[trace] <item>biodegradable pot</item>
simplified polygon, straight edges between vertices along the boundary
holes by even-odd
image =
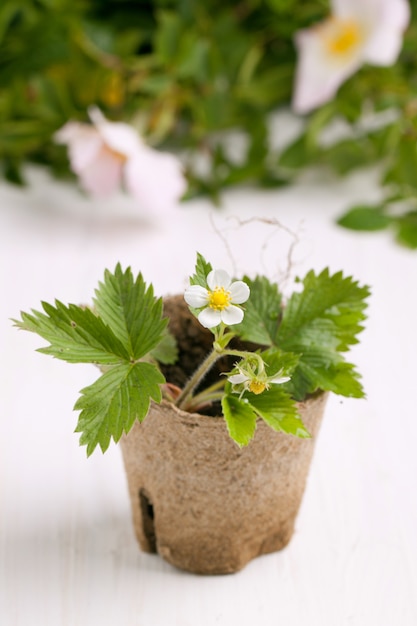
[[[300,415],[313,438],[303,439],[275,432],[262,421],[258,420],[255,436],[247,447],[241,448],[229,437],[223,418],[181,411],[164,400],[160,405],[152,403],[150,412],[142,424],[136,423],[128,435],[122,438],[121,444],[132,507],[134,527],[141,548],[146,552],[157,552],[166,560],[179,568],[201,574],[223,574],[236,572],[257,556],[282,549],[290,541],[305,486],[316,437],[328,394],[320,393],[299,404]],[[203,336],[206,332],[198,326],[177,297],[165,300],[165,308],[171,308],[171,328],[179,341],[180,357],[188,338],[195,342],[200,332]],[[204,345],[207,338],[202,336],[199,341]]]

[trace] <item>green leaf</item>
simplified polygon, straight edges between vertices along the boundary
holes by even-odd
[[[359,205],[352,208],[336,221],[338,224],[348,229],[360,231],[378,231],[387,228],[392,222],[392,218],[384,213],[384,205],[368,206],[370,205]]]
[[[161,391],[159,385],[165,381],[164,377],[154,365],[144,362],[133,364],[123,364],[112,368],[101,376],[95,383],[81,390],[81,395],[74,406],[74,410],[81,410],[77,426],[76,432],[81,432],[80,445],[87,445],[87,456],[91,455],[98,444],[103,452],[108,448],[111,439],[118,443],[123,433],[128,433],[136,419],[142,421],[147,414],[151,398],[159,403],[161,399]]]
[[[302,292],[292,294],[284,310],[282,322],[276,337],[276,344],[285,351],[292,352],[300,355],[300,360],[286,388],[290,389],[295,398],[300,400],[317,389],[330,390],[345,396],[363,397],[363,391],[353,366],[346,364],[340,352],[347,351],[351,345],[357,343],[357,335],[364,329],[361,323],[365,318],[366,299],[370,294],[367,286],[362,287],[350,277],[343,277],[342,271],[331,276],[327,268],[317,276],[312,270],[303,281],[304,288]]]
[[[280,431],[303,438],[307,438],[311,436],[306,429],[299,415],[296,403],[282,387],[274,384],[270,389],[258,395],[250,394],[247,395],[248,402],[253,409],[268,425],[276,431]]]
[[[283,376],[291,375],[293,371],[299,363],[300,355],[288,352],[285,352],[274,346],[260,353],[261,356],[266,366],[266,371],[268,376],[273,376],[281,371]]]
[[[37,120],[18,120],[20,121],[0,122],[0,142],[1,152],[9,155],[13,159],[19,159],[22,150],[34,150],[39,147],[42,143],[48,140],[52,130],[49,124],[43,124]]]
[[[1,43],[5,34],[10,27],[19,11],[20,8],[18,4],[14,2],[6,2],[0,9],[0,43]]]
[[[304,133],[284,149],[279,158],[279,166],[293,170],[301,169],[310,163],[315,152],[308,143],[307,138],[307,134]]]
[[[225,394],[222,399],[222,405],[223,413],[229,434],[234,441],[240,446],[245,446],[250,442],[254,435],[256,428],[256,414],[250,406],[244,399],[240,399],[236,396]]]
[[[286,351],[301,352],[308,345],[322,345],[325,349],[327,343],[339,351],[347,351],[350,345],[357,343],[356,335],[363,330],[361,323],[366,317],[363,311],[367,306],[365,301],[370,293],[368,286],[361,286],[351,277],[344,277],[341,271],[331,276],[327,268],[317,275],[311,270],[302,281],[304,288],[302,292],[292,294],[283,312],[283,318],[276,337],[276,343]]]
[[[281,314],[281,295],[276,284],[271,283],[266,277],[259,276],[252,280],[245,276],[243,280],[247,283],[250,289],[250,297],[245,306],[245,314],[242,322],[234,327],[235,332],[244,340],[267,346],[273,344]]]
[[[412,211],[405,213],[402,217],[397,218],[396,222],[397,228],[397,232],[396,237],[398,242],[407,247],[411,249],[417,249],[417,211]]]
[[[392,156],[393,160],[391,167],[386,174],[384,182],[392,184],[401,187],[401,186],[408,187],[415,192],[417,188],[417,180],[416,176],[417,162],[417,143],[414,134],[406,132],[400,139]]]
[[[322,390],[331,391],[335,393],[346,397],[363,398],[365,394],[359,379],[362,377],[356,371],[352,364],[344,362],[340,363],[321,368],[323,369],[316,368],[315,373],[318,384],[317,388]]]
[[[183,29],[183,25],[181,21],[180,16],[173,12],[165,11],[160,11],[158,17],[158,29],[155,38],[155,51],[162,63],[172,64],[179,46]]]
[[[186,32],[181,37],[180,47],[178,57],[177,75],[181,78],[188,78],[195,79],[197,83],[202,83],[207,79],[208,65],[208,59],[210,46],[208,41],[202,38],[198,32]]]
[[[94,301],[97,312],[104,321],[120,339],[126,348],[132,360],[138,360],[157,347],[163,336],[168,320],[162,318],[162,299],[154,297],[152,285],[148,289],[141,274],[134,279],[130,268],[123,272],[119,263],[113,274],[106,270],[103,283],[99,283],[99,287],[95,292],[95,297]]]
[[[377,159],[378,156],[375,151],[374,145],[367,138],[361,139],[353,138],[337,142],[324,150],[321,156],[323,162],[327,163],[330,167],[341,175],[346,175],[351,171],[370,164]]]
[[[312,349],[303,355],[296,370],[293,374],[290,381],[285,386],[297,400],[303,400],[308,395],[313,393],[318,390],[332,391],[337,394],[349,397],[361,398],[365,396],[363,388],[360,382],[360,376],[356,371],[353,365],[345,362],[340,356],[331,351],[326,352],[318,350],[315,352]]]
[[[14,159],[10,157],[8,158],[4,158],[3,163],[3,167],[4,175],[5,179],[13,184],[24,187],[25,181],[21,168],[21,164],[18,159]]]
[[[44,302],[42,304],[45,313],[34,311],[30,314],[21,312],[22,321],[15,321],[16,326],[22,329],[37,333],[50,343],[49,347],[38,349],[41,352],[72,363],[81,363],[114,364],[129,360],[129,353],[110,328],[88,308],[84,308],[71,304],[67,306],[56,300],[54,306]]]
[[[166,365],[176,363],[178,356],[178,350],[177,343],[173,335],[166,330],[161,340],[155,349],[151,350],[151,356],[159,362]]]
[[[197,259],[195,268],[195,272],[190,278],[190,285],[199,285],[206,288],[207,283],[206,279],[208,274],[212,271],[212,265],[208,262],[205,259],[200,253],[197,253]]]

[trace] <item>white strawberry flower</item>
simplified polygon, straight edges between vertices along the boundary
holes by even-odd
[[[410,16],[410,8],[407,0],[331,0],[332,13],[328,18],[310,28],[296,32],[295,41],[299,56],[296,72],[293,100],[293,108],[295,112],[304,114],[332,99],[341,84],[358,70],[365,63],[382,66],[389,66],[395,62],[401,49],[403,34],[408,24]]]
[[[272,376],[267,376],[263,368],[257,372],[248,364],[244,365],[238,364],[236,366],[238,373],[228,376],[228,380],[232,385],[237,387],[236,391],[242,393],[247,390],[257,395],[261,394],[264,391],[269,389],[271,384],[282,384],[290,380],[290,376],[282,376],[282,371],[276,373]]]
[[[206,328],[213,328],[223,323],[227,326],[238,324],[243,320],[244,314],[243,310],[238,305],[243,304],[249,298],[250,292],[248,285],[242,281],[233,281],[229,275],[225,270],[219,269],[210,271],[206,279],[207,287],[196,285],[192,285],[187,288],[184,295],[185,300],[190,307],[201,310],[198,315],[199,322]]]

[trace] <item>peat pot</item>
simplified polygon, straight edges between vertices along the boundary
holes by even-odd
[[[136,423],[128,435],[123,437],[121,443],[129,490],[136,536],[143,551],[159,553],[166,561],[181,569],[200,574],[223,574],[236,572],[257,556],[282,549],[290,541],[305,486],[316,437],[328,394],[320,393],[299,404],[300,415],[313,438],[302,439],[276,432],[259,419],[254,439],[242,449],[229,437],[224,418],[181,411],[166,401],[152,405],[148,415],[142,424]],[[180,299],[174,297],[164,302],[173,317],[172,303],[180,308],[180,321],[174,319],[171,328],[179,341],[180,361],[187,342],[204,341],[210,338],[183,306]]]

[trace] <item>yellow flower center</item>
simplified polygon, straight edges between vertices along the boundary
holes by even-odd
[[[340,56],[350,52],[360,44],[363,38],[363,34],[361,26],[356,21],[349,19],[342,20],[338,18],[333,17],[325,22],[324,29],[324,33],[325,44],[329,52],[333,55]]]
[[[259,380],[253,379],[252,379],[249,385],[249,390],[253,393],[257,395],[261,394],[267,387],[266,383]]]
[[[231,295],[229,291],[226,291],[224,287],[216,287],[213,291],[209,291],[208,300],[209,307],[216,310],[222,310],[229,306],[231,299]]]
[[[109,155],[123,164],[127,161],[127,156],[124,154],[110,147],[106,144],[102,146],[102,152],[106,154],[107,155]]]

